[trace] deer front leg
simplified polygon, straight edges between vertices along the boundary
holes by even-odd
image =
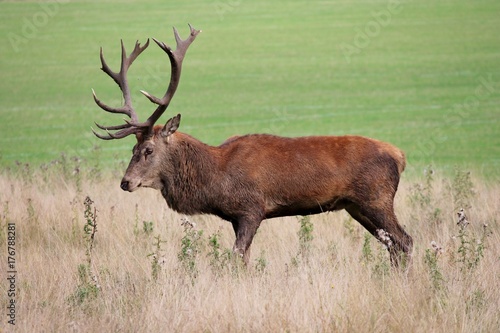
[[[236,221],[232,223],[236,238],[233,248],[233,252],[243,258],[245,265],[248,266],[250,255],[250,247],[257,230],[261,223],[262,219],[258,218],[252,218],[244,217],[246,218],[241,218]]]

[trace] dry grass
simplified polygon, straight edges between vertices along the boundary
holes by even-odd
[[[374,239],[365,237],[365,231],[344,212],[324,214],[312,217],[314,239],[300,248],[298,233],[300,225],[296,217],[264,221],[252,246],[252,268],[243,270],[234,259],[220,260],[216,270],[208,237],[219,231],[220,251],[231,247],[234,237],[230,224],[209,216],[190,217],[204,233],[194,244],[182,243],[183,237],[195,235],[181,227],[181,216],[169,210],[158,192],[145,189],[131,194],[120,191],[117,177],[107,177],[103,180],[91,180],[87,177],[73,176],[59,177],[54,175],[32,174],[28,180],[9,174],[0,176],[1,233],[0,244],[1,272],[6,266],[6,229],[8,221],[16,224],[17,303],[16,332],[260,332],[495,332],[500,327],[499,256],[500,252],[499,211],[500,185],[474,180],[475,196],[462,198],[470,224],[462,241],[458,238],[459,228],[456,224],[456,204],[462,195],[451,188],[452,181],[441,177],[431,181],[432,190],[423,183],[419,188],[411,181],[403,181],[397,199],[397,215],[415,241],[413,265],[409,275],[390,270],[387,252]],[[90,209],[97,209],[97,230],[92,250],[90,275],[82,275],[90,257],[85,253],[90,240],[85,236],[84,199],[88,195],[94,202]],[[1,331],[9,331],[13,328],[2,310]],[[2,272],[1,294],[2,308],[6,306],[5,276]],[[431,240],[442,246],[443,252],[434,257]],[[183,244],[188,257],[179,258]],[[485,222],[488,236],[481,240]],[[461,186],[467,191],[469,186],[465,181]],[[162,241],[158,251],[156,245],[158,238]]]

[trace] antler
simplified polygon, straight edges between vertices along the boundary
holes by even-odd
[[[173,28],[177,46],[175,51],[165,44],[153,38],[157,45],[165,51],[169,57],[171,65],[171,79],[167,90],[164,96],[160,99],[142,90],[141,91],[151,102],[158,105],[156,109],[148,119],[144,123],[139,123],[136,113],[132,107],[130,93],[126,77],[126,73],[132,62],[149,46],[149,39],[142,48],[137,41],[133,52],[127,57],[122,41],[122,65],[119,73],[112,72],[104,60],[102,53],[102,47],[100,52],[102,66],[102,70],[108,74],[119,86],[123,93],[124,101],[124,105],[119,108],[112,108],[103,103],[98,99],[93,90],[94,99],[97,105],[107,112],[127,114],[130,118],[130,121],[125,119],[125,124],[114,126],[103,126],[96,123],[97,126],[107,132],[107,136],[99,134],[92,130],[95,135],[100,138],[106,140],[123,138],[134,133],[142,133],[146,135],[150,135],[154,125],[167,108],[179,84],[183,59],[189,46],[194,40],[201,30],[196,30],[189,24],[190,32],[190,36],[185,40],[181,39],[175,27]],[[118,132],[112,133],[108,132],[118,130]]]
[[[92,90],[94,99],[97,105],[107,112],[114,113],[120,113],[128,115],[133,123],[138,121],[137,115],[132,105],[130,91],[127,80],[127,71],[133,62],[149,45],[149,38],[145,45],[141,47],[139,42],[136,40],[135,48],[128,58],[122,39],[121,46],[122,51],[120,72],[118,73],[112,71],[107,64],[104,58],[102,48],[100,49],[101,69],[113,79],[118,85],[123,93],[124,103],[123,107],[116,108],[110,107],[99,100],[96,95],[94,90]],[[92,129],[93,133],[98,137],[105,140],[115,139],[119,139],[134,133],[135,131],[128,123],[116,126],[103,126],[96,123],[96,126],[103,130],[107,131],[108,136],[100,135]],[[111,130],[121,130],[113,134],[109,132]]]

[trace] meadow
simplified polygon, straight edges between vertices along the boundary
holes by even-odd
[[[403,180],[396,198],[396,214],[415,243],[412,265],[408,272],[391,268],[387,250],[344,212],[302,217],[281,218],[264,221],[253,242],[250,264],[246,269],[239,259],[232,256],[233,231],[230,224],[212,216],[184,217],[169,210],[159,192],[145,189],[130,194],[120,190],[115,175],[102,173],[93,166],[86,167],[76,161],[61,161],[45,170],[27,170],[14,174],[0,176],[0,187],[11,190],[0,194],[0,257],[3,276],[9,258],[14,258],[14,281],[2,282],[2,332],[377,332],[496,332],[500,324],[498,279],[500,275],[499,185],[472,178],[469,172],[457,170],[451,179],[430,168],[419,182]],[[15,326],[8,323],[9,306],[11,298],[15,300]],[[459,223],[457,214],[463,207],[468,224]]]
[[[1,307],[0,332],[202,332],[496,332],[500,326],[500,255],[500,134],[500,42],[500,2],[492,0],[472,1],[277,1],[72,1],[0,1],[0,73],[0,237]],[[234,134],[269,133],[286,136],[359,134],[390,142],[406,151],[408,162],[396,199],[396,214],[416,243],[410,271],[391,270],[386,250],[344,212],[266,220],[253,241],[251,264],[246,269],[230,252],[234,238],[230,224],[211,216],[183,217],[169,210],[159,192],[145,189],[132,194],[121,191],[118,186],[134,143],[134,138],[104,142],[94,137],[90,129],[94,123],[119,124],[122,117],[104,113],[93,103],[91,88],[106,103],[117,106],[122,102],[118,87],[100,70],[99,47],[114,70],[119,66],[119,39],[131,50],[135,41],[155,37],[173,46],[172,25],[185,37],[188,32],[187,22],[202,30],[186,56],[180,87],[162,121],[182,112],[181,130],[215,146]],[[168,57],[154,44],[137,59],[129,73],[134,105],[143,120],[154,110],[139,90],[162,96],[169,78]],[[8,324],[10,301],[15,300],[15,325]],[[457,224],[459,211],[464,209],[469,225]],[[12,269],[16,271],[14,284],[7,280]]]

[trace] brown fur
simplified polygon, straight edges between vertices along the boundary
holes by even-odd
[[[218,147],[209,146],[186,134],[176,131],[180,121],[180,115],[169,120],[164,127],[155,126],[153,135],[145,138],[139,136],[131,162],[122,181],[122,189],[132,191],[140,187],[152,187],[160,190],[167,203],[172,209],[185,214],[213,214],[232,223],[236,236],[234,248],[248,262],[251,242],[262,220],[282,216],[307,215],[344,209],[371,233],[387,245],[394,265],[399,262],[401,253],[411,256],[412,239],[398,223],[393,207],[393,201],[405,163],[404,153],[390,144],[359,136],[318,136],[291,138],[260,134],[231,137]],[[381,230],[386,231],[390,241],[379,235]]]

